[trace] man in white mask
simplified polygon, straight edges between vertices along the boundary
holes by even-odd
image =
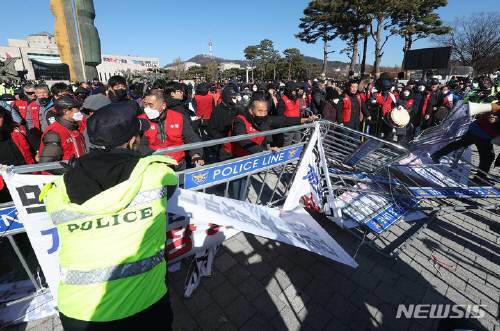
[[[201,140],[194,131],[186,116],[180,112],[169,108],[161,90],[152,90],[144,99],[144,114],[139,117],[146,118],[150,121],[150,128],[144,132],[139,151],[146,154],[155,150],[197,142]],[[186,168],[186,151],[178,151],[165,154],[172,157],[178,164],[175,170],[179,171]],[[202,149],[194,149],[190,151],[191,161],[197,166],[204,166],[203,153]]]
[[[55,122],[48,126],[45,130],[42,136],[40,147],[37,157],[40,163],[45,162],[51,162],[64,160],[68,160],[82,156],[86,150],[85,140],[81,132],[81,122],[84,115],[80,112],[81,102],[71,95],[66,95],[54,101],[55,115]]]

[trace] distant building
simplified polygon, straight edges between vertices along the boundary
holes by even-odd
[[[69,80],[69,72],[68,68],[64,69],[64,65],[59,67],[58,70],[52,73],[47,72],[51,70],[43,70],[43,64],[47,64],[47,68],[52,67],[49,65],[58,65],[62,64],[54,36],[46,32],[29,35],[25,40],[19,39],[8,39],[8,46],[0,46],[0,59],[19,57],[15,64],[16,70],[20,71],[27,70],[26,78],[30,80],[41,79],[49,80],[54,79],[59,80]]]
[[[224,62],[219,65],[220,72],[221,71],[223,71],[231,69],[240,69],[242,68],[241,65],[233,62]]]
[[[8,46],[0,46],[0,59],[19,57],[20,59],[16,61],[15,66],[18,71],[27,70],[26,78],[29,80],[38,80],[42,79],[47,81],[56,80],[64,80],[69,81],[69,70],[67,66],[62,63],[54,36],[46,32],[30,35],[25,39],[8,39]],[[107,81],[112,75],[119,74],[123,71],[143,71],[160,67],[160,59],[156,57],[127,56],[119,55],[102,55],[102,63],[96,67],[99,77],[95,77],[102,81]]]
[[[189,70],[192,67],[200,67],[201,65],[201,64],[194,62],[189,61],[185,62],[182,62],[181,65],[183,65],[183,69],[185,70]],[[165,69],[170,70],[176,70],[176,64],[171,64],[169,65],[164,67]]]
[[[107,81],[111,76],[119,74],[124,71],[128,71],[135,72],[145,71],[149,69],[155,69],[160,68],[160,59],[156,57],[149,57],[113,55],[102,55],[102,62],[97,66],[98,76],[99,80],[103,81]]]

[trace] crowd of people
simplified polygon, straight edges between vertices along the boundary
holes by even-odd
[[[165,253],[168,201],[177,188],[177,171],[286,146],[301,138],[292,133],[265,135],[210,147],[163,153],[169,155],[151,155],[155,151],[191,143],[257,132],[309,122],[321,118],[404,145],[421,131],[439,124],[460,99],[484,104],[486,110],[472,123],[464,136],[432,155],[434,161],[455,149],[476,143],[480,156],[480,169],[487,173],[494,158],[492,142],[499,134],[497,113],[500,106],[491,102],[498,99],[498,83],[482,76],[477,82],[453,79],[443,85],[436,79],[425,81],[409,80],[405,85],[384,76],[378,80],[349,81],[341,85],[333,81],[267,83],[244,85],[229,81],[219,84],[198,83],[195,87],[179,82],[156,81],[152,86],[129,85],[123,76],[112,76],[105,85],[98,81],[70,85],[60,82],[51,86],[29,83],[0,97],[0,165],[22,165],[40,162],[69,161],[62,169],[50,171],[64,174],[45,186],[40,195],[56,227],[60,241],[58,255],[62,272],[57,294],[57,304],[62,326],[67,330],[118,330],[137,329],[148,323],[170,331],[173,317],[169,297]],[[2,202],[11,200],[2,179],[0,189]],[[243,198],[241,181],[236,179],[235,198]]]
[[[112,76],[105,85],[97,80],[69,85],[60,81],[49,87],[42,83],[27,83],[17,88],[3,89],[0,104],[0,164],[17,165],[70,160],[80,157],[92,149],[108,148],[90,141],[87,132],[87,120],[98,110],[118,104],[134,111],[142,124],[141,135],[138,149],[144,156],[165,148],[305,123],[321,118],[403,145],[412,140],[416,134],[441,122],[460,99],[477,102],[490,102],[498,98],[499,81],[484,75],[475,80],[453,78],[443,85],[437,78],[416,81],[412,78],[404,84],[383,74],[378,80],[350,80],[346,82],[319,80],[303,82],[269,82],[242,84],[228,80],[218,83],[199,82],[195,85],[158,79],[150,86],[142,84],[128,84],[123,76]],[[259,137],[219,146],[167,153],[177,162],[176,171],[281,147],[293,143],[297,135],[281,134],[265,137]],[[497,116],[487,114],[477,121],[478,127],[488,134],[488,141],[497,136]],[[488,154],[480,168],[487,173],[492,161],[493,145],[479,141],[480,153]],[[477,143],[477,138],[486,136],[476,133],[473,140],[469,135],[467,143]],[[9,201],[8,191],[2,188],[2,201]],[[433,156],[436,161],[454,146]],[[57,174],[65,170],[53,170]]]

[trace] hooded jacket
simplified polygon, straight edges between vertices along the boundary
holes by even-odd
[[[78,320],[103,322],[120,320],[142,312],[160,300],[167,292],[165,281],[165,260],[157,257],[159,253],[163,254],[166,238],[166,203],[175,190],[178,180],[169,166],[174,162],[165,156],[152,156],[141,159],[136,152],[119,148],[108,152],[102,151],[94,151],[79,159],[64,177],[60,177],[44,188],[40,196],[44,199],[48,212],[56,223],[61,242],[59,254],[61,267],[66,271],[78,272],[82,269],[93,273],[108,267],[118,268],[123,267],[123,272],[132,272],[133,276],[120,276],[119,272],[109,278],[100,279],[97,273],[95,278],[84,281],[66,276],[61,279],[58,289],[58,305],[62,314]],[[129,264],[147,260],[152,258],[156,261],[150,269],[134,273],[130,268],[124,269]]]
[[[244,112],[244,108],[240,106],[233,103],[232,99],[236,92],[231,86],[227,86],[222,92],[222,101],[216,108],[212,113],[212,115],[209,121],[207,130],[210,138],[213,139],[217,139],[227,137],[232,127],[233,122],[236,116]]]

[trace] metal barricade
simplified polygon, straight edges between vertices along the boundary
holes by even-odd
[[[186,188],[224,196],[230,196],[232,184],[237,182],[244,186],[240,191],[245,193],[237,197],[254,203],[270,206],[276,206],[283,202],[290,187],[308,139],[315,127],[314,123],[306,124],[273,130],[189,144],[158,150],[153,154],[163,154],[178,151],[188,151],[193,149],[210,147],[257,137],[278,134],[296,132],[300,138],[291,145],[283,147],[279,152],[264,152],[241,158],[224,161],[200,167],[193,168],[178,172],[180,187],[184,186],[187,178],[202,178],[204,172],[215,169],[226,169],[247,159],[262,159],[270,161],[262,167],[230,176],[226,179],[213,181],[209,183],[194,185]],[[13,230],[7,229],[0,233],[0,237],[7,237],[30,280],[37,291],[34,295],[38,295],[48,290],[42,283],[40,275],[36,276],[36,272],[31,269],[14,239],[14,235],[25,232],[23,228]],[[60,161],[42,164],[28,165],[13,167],[9,171],[20,174],[54,170],[63,168]],[[326,121],[321,121],[321,132],[326,133],[330,124]],[[29,296],[13,302],[2,303],[7,306],[23,300],[27,300],[34,296]],[[11,208],[15,206],[12,202],[0,205],[0,208]],[[285,156],[280,160],[276,153]]]
[[[330,218],[360,239],[362,244],[367,244],[378,252],[387,255],[395,255],[433,221],[442,214],[462,212],[473,209],[479,209],[492,213],[500,208],[500,178],[490,174],[486,180],[476,179],[476,183],[470,183],[468,176],[471,171],[487,176],[476,167],[461,158],[463,153],[456,153],[457,158],[448,164],[403,165],[398,162],[410,155],[408,150],[401,146],[337,125],[332,125],[324,139],[323,144],[327,158],[332,186],[332,194],[337,205],[342,211],[342,219]],[[413,145],[419,147],[451,141],[458,138],[439,139],[440,130],[447,132],[449,128],[436,127],[428,131]],[[470,122],[468,119],[460,119],[453,122],[455,126],[452,130],[465,130]],[[421,219],[413,222],[401,222],[402,219]]]
[[[408,150],[401,146],[384,140],[349,128],[344,126],[332,123],[325,135],[322,142],[328,162],[332,166],[350,170],[368,172],[374,172],[408,155]]]

